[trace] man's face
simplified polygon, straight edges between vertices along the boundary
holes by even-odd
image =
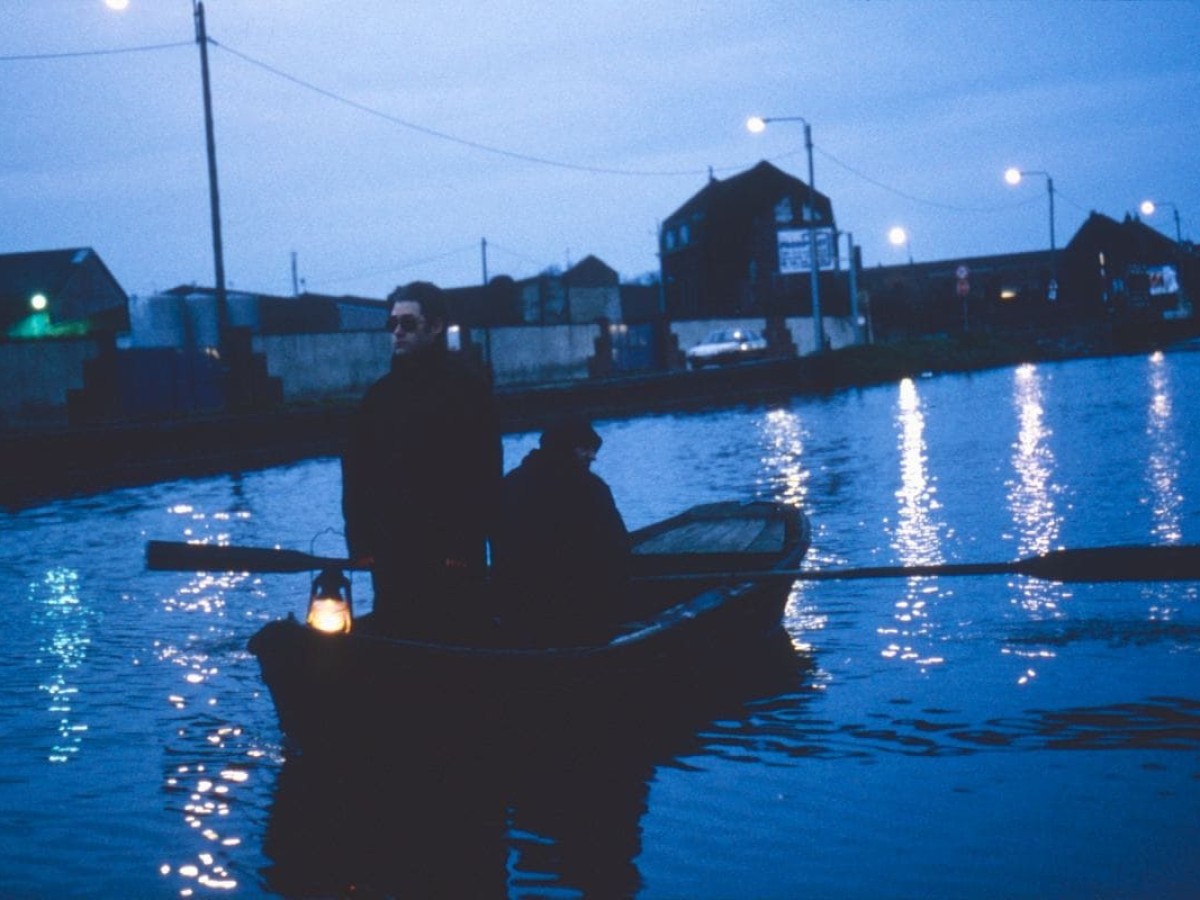
[[[397,300],[392,306],[388,323],[388,327],[392,334],[394,356],[405,356],[425,350],[435,342],[442,331],[443,323],[429,321],[422,315],[420,303],[410,300]]]
[[[597,454],[597,449],[592,447],[575,447],[573,450],[573,455],[578,465],[584,469],[590,469],[591,464],[595,461]]]

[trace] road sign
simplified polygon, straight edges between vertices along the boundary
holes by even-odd
[[[966,281],[969,276],[969,268],[964,264],[960,264],[956,269],[956,277],[961,281]]]

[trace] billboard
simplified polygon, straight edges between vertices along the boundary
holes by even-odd
[[[777,233],[779,268],[780,274],[806,273],[811,271],[811,232],[807,229],[780,229]],[[828,271],[836,269],[835,240],[833,230],[827,229],[816,229],[817,257],[819,269]]]
[[[1151,296],[1175,294],[1179,292],[1178,278],[1175,267],[1170,265],[1148,266],[1146,270],[1149,280],[1149,292]]]

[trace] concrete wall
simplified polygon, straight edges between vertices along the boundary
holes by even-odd
[[[588,377],[588,359],[594,354],[595,340],[601,333],[595,324],[581,325],[527,326],[496,328],[472,334],[473,340],[482,346],[485,360],[491,364],[496,385],[562,381]]]
[[[269,375],[280,378],[285,402],[320,400],[362,395],[368,386],[388,371],[391,352],[391,336],[382,329],[358,332],[259,336],[254,339],[254,349],[265,355]]]
[[[360,397],[369,384],[386,372],[390,358],[390,336],[374,328],[370,331],[260,336],[253,339],[254,350],[266,356],[268,374],[281,380],[285,403]],[[68,390],[82,388],[84,361],[98,354],[94,343],[88,340],[0,343],[0,427],[19,427],[26,423],[64,418]],[[585,379],[600,331],[595,323],[551,326],[521,326],[471,330],[470,337],[491,367],[498,387]],[[766,323],[760,318],[673,322],[671,326],[681,350],[688,349],[718,328],[744,327],[763,332]],[[856,343],[856,331],[850,319],[825,317],[822,324],[832,349]],[[814,336],[810,317],[796,317],[785,320],[800,355],[813,352]]]
[[[0,427],[16,427],[33,422],[51,421],[65,417],[68,390],[82,388],[84,363],[98,354],[94,341],[82,340],[24,341],[0,343]]]
[[[861,329],[856,328],[852,318],[822,316],[822,327],[829,349],[837,349],[863,342],[865,337],[860,338]],[[812,317],[790,317],[784,320],[790,332],[798,354],[802,356],[813,353],[815,349],[815,335]]]

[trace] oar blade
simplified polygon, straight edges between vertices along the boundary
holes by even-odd
[[[1054,551],[1042,556],[1020,561],[1018,565],[1020,573],[1047,580],[1077,583],[1098,582],[1136,582],[1200,580],[1200,545],[1138,546],[1134,545]]]
[[[148,541],[146,548],[146,563],[148,569],[171,571],[226,571],[268,573],[292,573],[324,568],[352,569],[357,567],[351,560],[318,557],[292,550],[161,541]]]

